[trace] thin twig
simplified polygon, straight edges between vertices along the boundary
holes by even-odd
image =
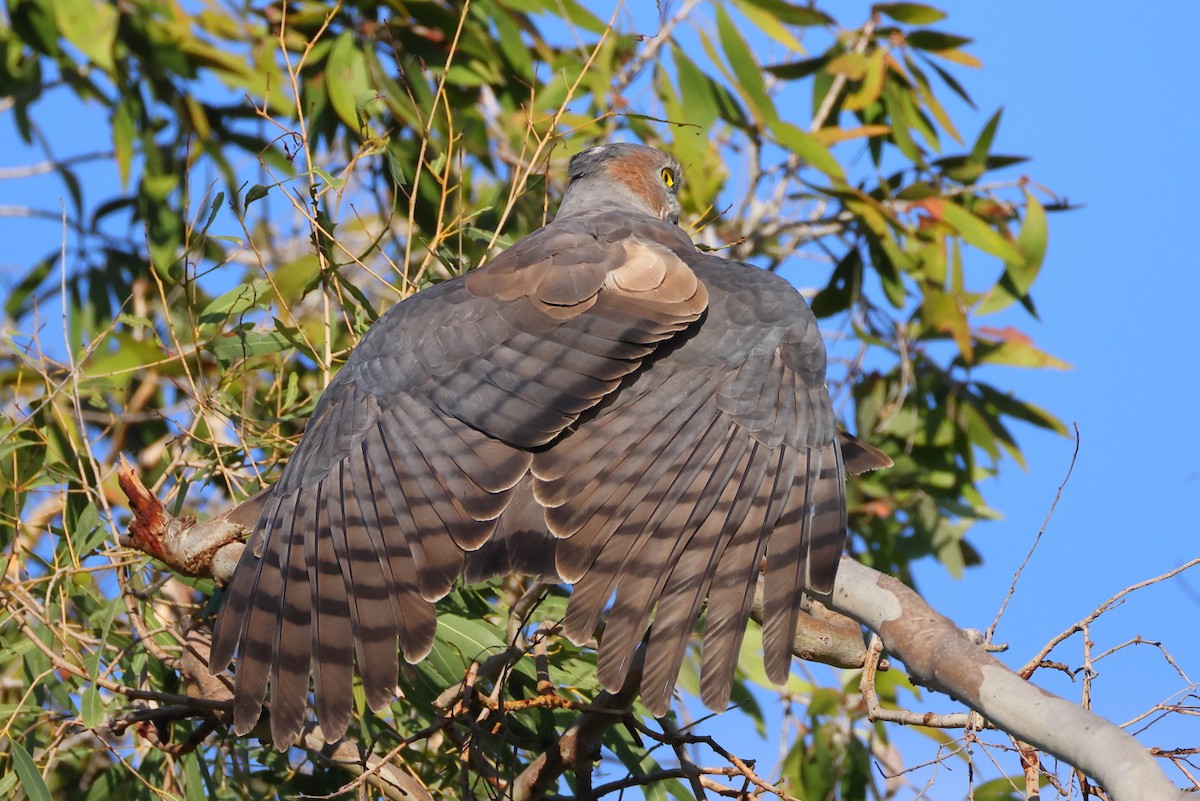
[[[1007,593],[993,621],[985,633],[985,641],[991,642],[1000,620],[1014,594],[1018,581],[1033,555],[1041,539],[1047,528],[1075,466],[1079,452],[1080,444],[1080,434],[1078,424],[1073,422],[1075,434],[1075,444],[1066,475],[1058,487],[1055,497],[1036,536],[1025,558],[1014,575]]]
[[[800,801],[778,787],[762,779],[754,770],[754,762],[741,759],[725,748],[710,736],[680,732],[672,735],[655,731],[639,720],[631,718],[628,722],[638,731],[657,741],[669,745],[676,741],[691,744],[705,745],[726,760],[761,791],[774,794],[784,801]]]
[[[142,690],[99,677],[93,677],[86,670],[71,662],[64,659],[43,642],[34,629],[23,618],[19,610],[13,608],[5,597],[0,596],[0,607],[9,609],[12,619],[29,641],[51,661],[55,668],[93,683],[102,688],[132,699],[154,701],[166,704],[189,705],[197,710],[198,714],[204,711],[224,711],[231,708],[231,701],[216,701],[163,692]]]
[[[873,633],[868,646],[868,656],[861,675],[859,689],[867,709],[868,718],[873,721],[882,721],[936,728],[953,729],[966,728],[977,730],[985,728],[986,724],[978,713],[974,712],[937,714],[929,712],[923,713],[900,709],[889,709],[882,706],[875,690],[875,678],[883,648],[882,640]]]
[[[671,34],[691,13],[700,4],[701,0],[685,0],[670,19],[660,25],[659,30],[652,35],[644,38],[647,43],[645,47],[634,56],[615,78],[613,84],[613,92],[620,93],[634,80],[644,67],[654,59],[660,49],[671,40]]]
[[[1054,648],[1073,635],[1082,631],[1086,627],[1134,592],[1172,578],[1200,564],[1200,556],[1162,574],[1127,587],[1108,599],[1088,615],[1053,638],[1017,672],[1026,679],[1032,674]]]
[[[832,82],[810,124],[810,131],[814,132],[822,128],[830,115],[837,100],[848,79],[846,73],[838,73]],[[871,40],[876,26],[876,20],[873,15],[861,28],[851,49],[853,53],[864,54]]]

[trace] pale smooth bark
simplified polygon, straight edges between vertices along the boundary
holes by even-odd
[[[970,707],[999,729],[1058,758],[1089,775],[1105,788],[1113,801],[1181,801],[1188,796],[1168,779],[1155,758],[1131,734],[1079,705],[1052,694],[1027,681],[999,661],[949,619],[932,609],[916,592],[899,581],[848,558],[843,558],[833,593],[826,601],[832,608],[855,619],[879,634],[887,651],[902,662],[910,675],[926,686],[945,693]]]

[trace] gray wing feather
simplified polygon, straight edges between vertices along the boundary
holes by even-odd
[[[788,449],[767,450],[758,445],[755,455],[760,457],[747,472],[746,485],[760,488],[753,498],[750,509],[715,565],[709,590],[703,642],[701,672],[701,699],[710,709],[723,710],[730,696],[732,680],[749,618],[761,563],[772,527],[779,516],[790,491],[794,473],[796,452]],[[759,468],[765,472],[761,477],[756,474]]]
[[[695,533],[690,539],[667,579],[659,597],[647,649],[642,685],[643,699],[649,709],[659,715],[665,714],[695,623],[709,594],[712,577],[720,561],[727,556],[728,546],[743,525],[756,528],[745,516],[758,493],[764,471],[756,468],[755,459],[762,446],[741,436],[731,435],[727,440],[718,462],[710,473],[704,491],[719,496],[712,508],[706,510]],[[728,612],[714,608],[711,614],[718,616]]]
[[[406,659],[414,662],[429,653],[437,623],[433,606],[463,573],[467,555],[490,541],[533,458],[530,449],[547,444],[618,386],[649,353],[699,319],[707,304],[706,289],[680,258],[692,245],[676,227],[658,221],[609,212],[545,227],[478,271],[413,296],[388,312],[367,333],[317,404],[302,441],[266,501],[215,628],[212,670],[222,670],[239,650],[235,730],[245,733],[257,722],[269,685],[275,746],[289,746],[300,730],[310,671],[318,716],[330,741],[343,735],[350,719],[353,673],[357,660],[370,706],[378,709],[392,698],[397,669],[397,637]],[[525,566],[546,565],[546,549],[525,555],[513,537],[528,521],[503,526],[513,553],[500,561]]]
[[[300,727],[310,665],[317,711],[327,736],[341,736],[349,722],[353,664],[357,660],[371,707],[389,703],[398,666],[397,638],[406,661],[421,660],[432,646],[436,624],[434,604],[461,575],[472,581],[512,569],[576,583],[563,628],[576,641],[589,638],[615,595],[600,650],[599,677],[609,690],[622,685],[637,647],[649,631],[642,693],[651,712],[665,712],[693,629],[704,613],[701,693],[706,706],[722,708],[728,697],[761,563],[766,563],[765,665],[772,680],[786,681],[803,592],[830,590],[845,538],[844,473],[887,465],[887,456],[837,432],[824,378],[825,352],[815,320],[799,295],[778,276],[697,252],[675,227],[620,213],[572,217],[526,238],[485,268],[421,293],[391,310],[369,331],[315,409],[307,431],[272,495],[255,503],[264,508],[217,625],[212,667],[222,669],[240,644],[235,729],[253,727],[270,684],[276,745],[290,744]]]
[[[546,508],[547,526],[558,537],[558,574],[575,583],[563,631],[578,642],[589,637],[614,596],[600,644],[599,676],[606,689],[621,686],[638,643],[649,628],[642,697],[653,713],[665,711],[691,632],[707,600],[702,677],[702,699],[715,709],[726,703],[760,564],[766,557],[770,607],[767,658],[768,675],[782,683],[787,677],[795,629],[805,589],[828,590],[844,540],[844,500],[833,413],[824,382],[825,354],[815,320],[795,290],[775,276],[721,259],[695,255],[688,262],[709,288],[710,304],[704,323],[648,357],[637,373],[534,461],[535,496]]]

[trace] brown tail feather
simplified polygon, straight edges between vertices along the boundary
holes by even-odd
[[[838,439],[845,468],[848,473],[855,475],[879,469],[889,468],[893,466],[893,461],[886,453],[844,431],[838,430]]]

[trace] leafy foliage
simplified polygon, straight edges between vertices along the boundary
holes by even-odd
[[[971,141],[963,136],[971,100],[959,75],[978,65],[965,38],[940,29],[945,13],[918,3],[884,3],[855,28],[814,7],[776,0],[685,1],[653,31],[602,16],[574,0],[474,0],[470,3],[294,2],[263,5],[84,0],[9,0],[0,38],[0,95],[12,98],[8,123],[30,147],[41,148],[61,184],[72,248],[50,247],[11,288],[5,309],[11,331],[0,357],[0,535],[7,585],[0,610],[6,771],[0,789],[30,797],[231,798],[336,793],[348,776],[336,767],[267,752],[252,742],[206,737],[219,723],[160,712],[189,700],[180,672],[182,621],[211,614],[212,583],[174,578],[116,543],[127,518],[113,473],[119,454],[132,454],[148,484],[181,515],[218,512],[269,483],[296,442],[318,394],[369,324],[398,298],[468,269],[545,222],[562,187],[565,158],[601,140],[638,139],[673,151],[688,171],[684,213],[698,242],[814,286],[811,304],[835,339],[833,387],[852,428],[889,451],[897,467],[853,483],[852,525],[859,559],[906,578],[912,561],[932,554],[954,573],[979,560],[967,538],[972,521],[991,516],[981,488],[1005,456],[1022,461],[1012,422],[1063,431],[1053,415],[1006,391],[994,366],[1062,368],[1010,322],[1037,313],[1031,291],[1042,266],[1054,196],[1010,170],[1023,159],[994,152],[998,111]],[[526,632],[523,647],[468,693],[454,694],[471,667],[509,651],[508,610],[525,588],[498,582],[446,598],[433,655],[400,677],[406,696],[387,716],[362,715],[357,739],[397,756],[434,793],[490,798],[555,743],[575,718],[571,706],[598,697],[592,652]],[[860,797],[873,785],[868,756],[888,735],[846,705],[846,688],[799,685],[810,721],[784,760],[781,784],[803,797]],[[689,797],[685,782],[663,768],[672,764],[633,724],[606,732],[603,753],[652,798]],[[101,120],[88,150],[63,156],[55,147],[53,104],[65,99],[83,118]],[[494,703],[537,697],[546,679],[568,703],[558,709]],[[736,695],[759,724],[752,653]],[[561,589],[543,601],[536,617],[552,618],[566,600]],[[95,164],[113,167],[112,182],[90,179]],[[67,321],[60,333],[46,323],[60,305]],[[635,705],[636,726],[655,724]]]

